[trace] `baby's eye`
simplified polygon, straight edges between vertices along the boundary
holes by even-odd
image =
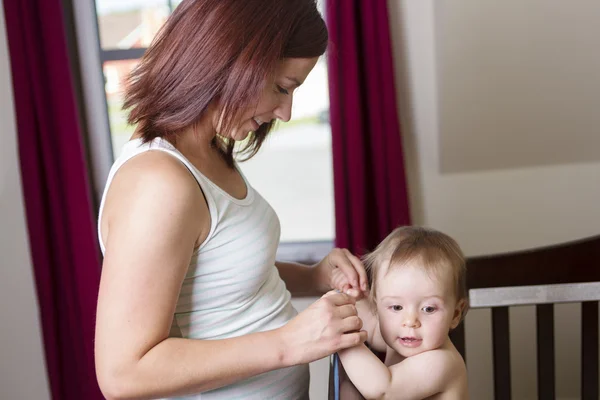
[[[395,305],[391,306],[391,309],[394,311],[400,311],[402,310],[402,306],[400,305]]]
[[[430,314],[436,311],[436,308],[432,306],[426,306],[422,308],[422,312],[423,311],[428,314]]]

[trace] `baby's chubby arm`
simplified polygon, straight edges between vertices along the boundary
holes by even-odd
[[[338,352],[340,359],[348,377],[365,398],[378,398],[378,393],[382,393],[383,388],[388,387],[391,382],[391,375],[388,368],[363,344]],[[385,352],[387,346],[381,337],[377,318],[374,314],[368,299],[362,299],[356,302],[356,308],[359,316],[363,323],[363,328],[368,334],[367,342],[371,348],[381,352]]]
[[[448,349],[440,348],[442,349],[431,350],[408,358],[390,367],[391,377],[391,384],[382,399],[395,399],[399,400],[418,399],[424,399],[447,390],[450,385],[460,374],[464,368],[464,362],[460,359]]]
[[[392,377],[390,369],[382,363],[380,359],[363,344],[355,346],[338,352],[342,364],[347,375],[354,385],[366,399],[379,399],[387,392],[392,382]]]
[[[364,397],[368,399],[383,399],[408,400],[423,399],[444,391],[460,372],[462,368],[457,368],[457,359],[451,352],[443,349],[431,350],[409,358],[388,368],[363,344],[362,344],[339,352],[341,361],[348,376]]]

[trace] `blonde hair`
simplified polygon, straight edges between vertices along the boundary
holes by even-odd
[[[377,300],[377,280],[382,271],[382,265],[388,262],[388,268],[386,273],[394,269],[399,268],[416,259],[423,268],[428,271],[437,272],[451,268],[454,284],[454,293],[457,301],[464,300],[468,303],[468,297],[466,285],[466,264],[464,256],[457,242],[448,235],[433,229],[416,226],[402,226],[391,232],[377,247],[374,251],[363,256],[363,262],[369,276],[370,288],[370,303],[374,308]],[[461,316],[461,320],[465,316],[468,308],[466,305]]]

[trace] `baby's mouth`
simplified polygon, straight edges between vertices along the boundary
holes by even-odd
[[[401,337],[400,339],[407,342],[412,342],[417,340],[421,340],[414,337]]]
[[[423,340],[415,337],[411,337],[407,336],[408,337],[400,337],[400,343],[406,346],[410,347],[414,347],[420,345],[420,344],[422,341]]]

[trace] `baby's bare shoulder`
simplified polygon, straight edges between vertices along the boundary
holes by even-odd
[[[463,360],[459,353],[453,348],[442,347],[437,349],[426,351],[417,355],[408,358],[396,365],[403,365],[402,369],[423,370],[436,376],[440,379],[455,377],[460,374],[466,373],[466,368]]]
[[[408,398],[425,398],[451,400],[462,400],[467,399],[466,370],[458,352],[449,348],[442,347],[437,349],[427,351],[407,358],[389,367],[392,377],[392,388],[387,394],[389,398],[397,398],[394,393],[403,393]]]
[[[427,357],[429,362],[435,362],[440,363],[454,369],[455,368],[465,368],[465,364],[463,358],[454,347],[450,344],[449,346],[445,345],[437,349],[432,350],[419,354]]]

